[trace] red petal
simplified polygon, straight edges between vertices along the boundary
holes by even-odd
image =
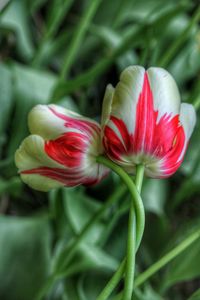
[[[89,138],[83,134],[79,133],[71,132],[69,132],[55,140],[47,141],[45,144],[45,151],[48,155],[50,157],[62,165],[70,168],[77,167],[81,167],[81,162],[83,155],[86,151],[88,147],[88,144]]]

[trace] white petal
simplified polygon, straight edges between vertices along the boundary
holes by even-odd
[[[24,139],[24,140],[15,154],[15,162],[20,172],[26,170],[37,168],[42,166],[46,166],[54,168],[64,168],[62,165],[53,160],[45,153],[44,148],[44,142],[43,138],[37,135],[31,135]]]
[[[157,122],[159,121],[162,116],[166,113],[171,115],[172,116],[179,114],[180,108],[180,96],[178,88],[175,81],[171,75],[165,70],[161,68],[152,67],[147,70],[148,77],[153,95],[154,103],[154,109],[159,112],[158,113],[158,117]]]
[[[110,83],[109,85],[107,85],[103,101],[102,107],[102,111],[101,124],[102,128],[104,127],[109,119],[111,111],[113,98],[115,89],[114,88]]]
[[[123,71],[120,77],[120,81],[117,85],[115,89],[112,106],[112,114],[118,118],[122,119],[126,125],[128,129],[129,133],[133,133],[135,128],[136,111],[136,107],[139,99],[139,96],[142,90],[144,80],[145,68],[138,66],[130,66]]]
[[[185,137],[186,137],[185,142],[185,144],[181,155],[179,159],[179,160],[182,159],[183,155],[184,155],[187,144],[190,138],[195,126],[196,122],[196,113],[194,108],[193,105],[185,103],[183,103],[181,104],[180,117],[180,121],[184,129]]]

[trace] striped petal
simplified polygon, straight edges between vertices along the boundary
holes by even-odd
[[[53,179],[49,177],[43,176],[39,171],[36,173],[33,171],[33,173],[29,172],[32,170],[40,170],[45,166],[50,169],[53,170],[59,169],[63,170],[63,166],[59,164],[53,160],[44,152],[45,142],[41,136],[35,135],[31,135],[24,140],[15,154],[15,162],[20,174],[23,181],[31,187],[38,190],[43,191],[47,191],[52,188],[56,188],[60,186],[65,185],[61,182]]]
[[[120,80],[115,89],[113,97],[111,113],[116,118],[120,119],[125,123],[129,133],[133,133],[135,128],[135,123],[136,109],[138,101],[142,88],[144,79],[145,69],[139,66],[132,66],[125,69],[120,76]],[[119,136],[119,133],[114,124],[113,125],[111,121],[111,125]]]
[[[33,108],[29,114],[28,119],[28,123],[31,134],[35,134],[39,135],[45,139],[45,140],[54,139],[62,134],[70,131],[77,132],[80,130],[84,130],[85,127],[88,130],[92,129],[99,130],[99,125],[94,121],[88,118],[86,118],[76,113],[62,107],[55,105],[38,105]]]
[[[20,174],[23,181],[33,188],[39,190],[44,191],[61,186],[75,186],[80,184],[89,185],[99,182],[109,172],[105,167],[96,163],[96,157],[104,152],[101,141],[101,134],[99,124],[89,119],[54,105],[49,106],[38,106],[32,110],[29,116],[29,123],[30,129],[33,134],[26,138],[22,143],[20,147],[16,152],[15,159]]]
[[[130,173],[134,173],[136,164],[144,164],[146,174],[151,177],[167,177],[174,173],[181,164],[186,148],[187,143],[195,124],[194,111],[192,105],[189,110],[188,105],[182,104],[180,107],[180,96],[175,82],[171,75],[163,69],[159,68],[150,68],[145,72],[143,68],[138,66],[127,68],[122,74],[112,97],[113,100],[110,109],[110,117],[106,116],[107,121],[103,129],[104,133],[103,142],[108,156],[114,161],[125,168]],[[189,112],[190,117],[186,116]]]

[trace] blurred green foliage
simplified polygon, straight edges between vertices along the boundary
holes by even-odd
[[[51,0],[1,0],[0,6],[0,214],[0,298],[4,300],[35,300],[39,290],[46,285],[55,269],[59,269],[59,276],[48,293],[48,299],[94,300],[124,256],[126,240],[128,194],[117,178],[112,174],[99,185],[91,188],[60,189],[46,194],[31,190],[20,181],[13,159],[14,153],[22,140],[28,134],[27,125],[27,114],[32,107],[38,103],[57,103],[99,120],[101,112],[101,105],[105,88],[108,83],[116,84],[121,71],[128,65],[141,64],[145,66],[163,66],[171,72],[177,81],[184,101],[198,104],[200,100],[200,1],[182,0],[173,1],[155,0]],[[168,180],[144,180],[143,195],[146,212],[146,227],[143,242],[137,256],[137,273],[140,273],[199,226],[200,206],[200,126],[198,121],[183,164],[177,173]],[[135,291],[135,300],[171,300],[200,299],[200,241],[196,241],[193,245]],[[64,263],[73,243],[89,220],[103,208],[103,204],[113,193],[118,200],[104,211],[91,230],[83,237],[70,261]]]

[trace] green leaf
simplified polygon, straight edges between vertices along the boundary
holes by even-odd
[[[1,101],[0,120],[0,133],[2,133],[5,129],[8,122],[10,109],[11,108],[12,100],[12,91],[11,86],[12,88],[11,81],[11,71],[4,64],[0,64],[0,75],[1,79],[0,83]]]
[[[0,103],[1,107],[0,112],[0,156],[1,154],[1,149],[2,147],[5,143],[7,139],[5,132],[7,126],[10,122],[10,115],[12,104],[12,91],[11,74],[10,70],[4,65],[0,63],[0,79],[1,77],[0,84]]]
[[[169,265],[166,272],[161,285],[162,286],[162,290],[166,290],[172,286],[173,285],[179,282],[191,280],[196,278],[200,276],[200,267],[199,269],[200,261],[200,239],[199,239],[195,242],[182,253],[175,258]],[[195,228],[199,228],[199,221],[196,221],[186,225],[181,229],[180,230],[177,234],[173,242],[176,241],[176,244],[178,244],[179,240],[183,239],[183,236],[189,232],[193,232]],[[186,226],[187,230],[185,228]]]
[[[71,226],[76,234],[79,233],[84,226],[92,217],[95,212],[100,208],[100,204],[95,201],[96,200],[89,198],[87,195],[83,194],[84,190],[80,188],[80,189],[74,188],[76,189],[63,189],[64,197],[64,205],[66,213],[67,218],[70,222]],[[99,221],[97,222],[96,222],[88,233],[85,239],[86,240],[91,243],[96,243],[100,237],[103,229],[104,229],[104,225]]]
[[[25,300],[34,300],[38,290],[44,282],[48,272],[50,260],[50,233],[47,220],[36,218],[26,218],[8,217],[0,216],[0,250],[1,254],[0,259],[0,278],[1,282],[0,289],[0,295],[1,299],[12,300],[16,299]]]
[[[200,298],[200,289],[196,290],[198,291],[194,291],[196,292],[192,294],[191,297],[190,296],[188,300],[199,300]]]
[[[80,299],[81,300],[93,300],[97,298],[103,288],[104,288],[110,277],[108,274],[101,274],[98,272],[92,271],[94,272],[87,272],[87,273],[82,275],[79,280],[78,283],[78,292]]]
[[[200,157],[199,152],[200,142],[199,138],[200,130],[200,122],[198,117],[197,119],[197,123],[195,127],[194,133],[192,135],[190,142],[189,147],[186,154],[184,161],[181,167],[181,170],[184,175],[192,177],[193,181],[198,183],[200,178],[200,164],[199,159]]]
[[[144,203],[145,209],[149,211],[158,215],[163,215],[164,213],[164,206],[168,196],[168,182],[164,180],[153,179],[149,179],[146,182],[142,191],[142,196]]]
[[[146,285],[143,292],[139,291],[141,290],[136,289],[136,290],[133,297],[135,297],[132,299],[137,300],[164,300],[164,298],[163,298],[155,291],[153,289],[150,285]]]
[[[16,196],[20,196],[21,192],[22,183],[19,177],[13,177],[8,180],[4,180],[4,179],[0,177],[0,196],[4,194],[4,193]]]
[[[64,294],[67,297],[63,299],[61,300],[67,300],[71,299],[76,300],[80,300],[80,297],[78,296],[77,285],[77,281],[73,278],[68,278],[66,279],[68,280],[64,281],[63,288],[62,294],[60,296]],[[57,298],[60,299],[62,298]]]
[[[67,266],[66,270],[62,271],[62,274],[66,276],[70,276],[79,273],[84,272],[90,270],[97,270],[100,272],[105,273],[109,272],[114,271],[116,270],[119,264],[119,262],[110,255],[109,255],[98,247],[91,244],[82,243],[79,247],[77,252],[70,264]]]
[[[1,156],[1,151],[2,147],[7,141],[7,137],[5,133],[7,126],[10,122],[10,114],[12,106],[12,90],[11,77],[11,73],[9,69],[4,65],[0,63],[0,79],[1,77],[0,84],[0,101],[1,105],[0,114],[0,158]]]
[[[2,15],[0,19],[0,28],[4,28],[8,29],[13,30],[17,37],[16,41],[19,54],[23,60],[27,60],[31,58],[33,54],[33,44],[30,31],[29,20],[30,16],[28,15],[24,1],[13,0],[7,8]]]
[[[28,113],[33,106],[37,104],[47,104],[49,100],[53,87],[55,83],[55,77],[47,72],[43,72],[31,69],[18,64],[13,64],[12,67],[13,78],[14,82],[13,87],[13,91],[16,101],[16,107],[13,119],[11,124],[12,130],[12,138],[9,144],[8,153],[9,156],[12,156],[22,140],[28,132],[27,123],[27,117]]]

